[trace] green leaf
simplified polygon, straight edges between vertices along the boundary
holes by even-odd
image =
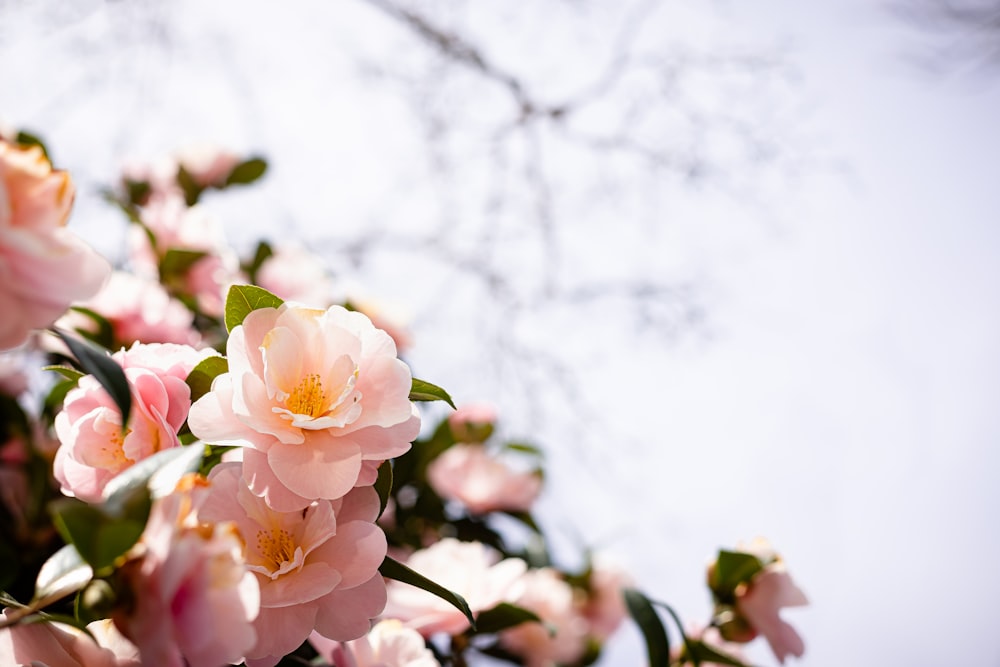
[[[480,612],[476,618],[476,634],[492,634],[528,622],[542,623],[541,618],[533,612],[522,607],[503,602],[490,609]]]
[[[82,558],[97,572],[108,570],[118,558],[128,551],[137,541],[145,527],[145,521],[136,521],[132,519],[119,519],[110,516],[100,507],[92,506],[74,499],[56,500],[51,506],[56,528],[67,542],[74,545]]]
[[[188,375],[186,381],[191,391],[190,401],[193,403],[210,391],[214,379],[220,375],[228,372],[228,362],[223,356],[208,356],[195,366]]]
[[[160,263],[159,270],[161,279],[168,280],[172,277],[185,275],[189,269],[200,260],[207,256],[206,251],[199,251],[173,248],[169,248],[165,253]]]
[[[259,241],[252,260],[243,267],[253,284],[257,282],[257,275],[261,267],[266,260],[274,254],[272,246],[265,241]]]
[[[130,414],[132,399],[129,386],[122,367],[111,357],[108,351],[100,348],[91,342],[76,338],[65,332],[55,328],[54,332],[63,340],[79,363],[83,370],[94,376],[116,404],[122,416],[122,430],[126,428]]]
[[[530,443],[518,442],[508,442],[503,445],[504,449],[526,454],[542,458],[544,457],[544,451],[539,447]]]
[[[392,465],[390,460],[386,460],[378,467],[378,475],[374,487],[378,494],[380,502],[379,516],[381,516],[387,505],[393,486],[393,472]]]
[[[468,604],[464,598],[418,573],[390,557],[386,556],[379,569],[380,573],[385,577],[411,585],[433,594],[451,604],[462,612],[470,622],[471,627],[475,630],[477,626]]]
[[[42,367],[42,370],[57,372],[65,378],[65,379],[73,381],[75,385],[78,380],[85,375],[85,374],[78,370],[67,366],[59,365],[49,365]]]
[[[96,325],[96,331],[91,331],[77,326],[75,330],[79,335],[95,343],[100,346],[109,348],[114,342],[114,331],[111,322],[105,317],[99,313],[91,309],[80,306],[71,306],[70,310],[81,314],[85,316]]]
[[[42,151],[47,160],[51,161],[50,155],[44,142],[35,134],[22,130],[17,133],[15,137],[15,142],[23,146],[38,146]]]
[[[713,591],[722,599],[727,599],[733,595],[735,590],[740,584],[749,583],[756,574],[763,570],[764,566],[760,559],[750,553],[720,550],[711,579],[710,585]]]
[[[262,288],[251,285],[234,285],[229,288],[225,305],[225,322],[227,331],[231,332],[236,326],[240,325],[248,314],[254,310],[271,307],[276,309],[283,303],[282,299]]]
[[[36,578],[34,601],[38,601],[49,597],[56,597],[60,598],[68,594],[83,589],[93,577],[93,570],[83,559],[77,549],[71,544],[67,544],[51,556],[42,566]]]
[[[648,598],[637,590],[632,588],[623,590],[625,600],[629,613],[639,627],[645,639],[649,660],[650,667],[669,667],[670,653],[670,647],[668,637],[664,626]]]
[[[239,184],[240,185],[250,184],[263,176],[267,169],[267,163],[264,159],[257,157],[253,157],[235,166],[227,178],[225,184],[227,186]]]
[[[456,407],[450,396],[445,390],[435,385],[425,381],[413,378],[409,398],[412,401],[436,401],[440,400],[445,402],[453,408]]]
[[[186,205],[190,207],[195,205],[203,192],[204,188],[198,184],[190,173],[183,167],[183,166],[179,166],[176,176],[177,185],[183,190]]]

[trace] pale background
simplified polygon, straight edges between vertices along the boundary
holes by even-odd
[[[0,2],[0,119],[45,136],[59,165],[72,170],[81,187],[73,227],[107,254],[120,258],[123,222],[96,194],[127,158],[148,159],[196,140],[270,157],[272,169],[261,188],[210,199],[235,245],[245,252],[258,236],[296,237],[328,258],[337,279],[410,312],[416,346],[408,358],[416,375],[444,386],[460,401],[486,399],[499,405],[508,435],[533,439],[549,451],[550,487],[540,512],[568,555],[583,546],[601,547],[629,568],[642,588],[695,621],[709,612],[702,570],[715,549],[763,534],[781,551],[813,605],[786,613],[807,640],[807,666],[1000,665],[995,629],[1000,557],[996,526],[1000,376],[998,184],[1000,73],[956,45],[977,43],[914,24],[877,2],[537,2],[436,2],[411,5],[439,26],[463,36],[494,69],[489,73],[443,56],[375,2]],[[645,660],[634,629],[625,629],[602,665],[640,665]],[[573,112],[519,118],[508,74],[542,110],[567,102]],[[751,654],[761,665],[776,663],[761,644]]]

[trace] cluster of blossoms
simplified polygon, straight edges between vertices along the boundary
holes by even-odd
[[[0,299],[8,314],[0,327],[0,553],[0,664],[56,667],[268,667],[306,663],[334,667],[425,667],[469,664],[478,655],[530,667],[587,666],[635,605],[649,604],[622,570],[594,557],[571,569],[556,563],[531,512],[543,488],[542,451],[530,445],[500,441],[495,411],[487,404],[465,404],[422,430],[417,401],[452,401],[442,389],[414,378],[400,355],[409,339],[404,330],[336,291],[320,260],[300,248],[260,245],[243,261],[200,200],[206,192],[254,182],[267,168],[263,161],[199,148],[150,165],[131,165],[113,198],[129,219],[129,271],[115,269],[65,229],[74,188],[67,174],[53,169],[42,147],[24,144],[29,138],[0,140]],[[777,614],[778,607],[805,603],[774,553],[722,552],[708,579],[717,604],[712,629],[731,642],[765,635],[779,660],[802,653],[802,641]],[[670,664],[743,660],[703,639],[684,636],[686,651],[674,651]],[[26,370],[44,355],[53,378],[36,409]],[[759,567],[732,567],[739,557],[752,558]],[[30,333],[53,325],[59,336]]]

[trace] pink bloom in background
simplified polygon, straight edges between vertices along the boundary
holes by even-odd
[[[128,160],[122,167],[122,176],[123,180],[140,183],[145,181],[150,187],[152,199],[167,196],[184,196],[177,182],[177,176],[179,164],[174,157],[163,155],[151,161]]]
[[[64,493],[91,502],[99,501],[105,484],[114,476],[135,463],[163,449],[180,446],[177,433],[186,419],[190,405],[190,390],[185,380],[189,372],[200,360],[215,353],[211,350],[198,351],[187,346],[168,344],[137,344],[112,356],[123,366],[133,397],[132,413],[127,427],[123,432],[120,413],[110,397],[93,376],[80,377],[78,386],[67,394],[62,411],[55,418],[55,430],[61,444],[54,459],[54,473]]]
[[[521,580],[520,594],[512,600],[514,604],[534,612],[542,619],[543,623],[523,623],[500,633],[500,645],[524,658],[526,667],[554,667],[559,664],[573,663],[583,656],[587,646],[587,621],[578,612],[573,590],[552,567],[527,571]]]
[[[199,345],[200,335],[193,327],[194,315],[183,303],[171,297],[159,282],[116,270],[103,289],[91,299],[78,304],[96,312],[108,320],[112,327],[115,340],[127,345],[137,342],[151,343],[155,342]],[[87,316],[76,312],[70,312],[59,319],[58,326],[65,329],[81,329],[94,332],[97,325]]]
[[[808,601],[803,592],[799,589],[785,569],[782,562],[778,560],[767,565],[764,570],[755,576],[749,585],[742,591],[737,591],[737,609],[755,630],[766,638],[775,656],[783,665],[788,654],[800,657],[804,654],[804,642],[792,626],[780,618],[779,612],[781,608],[807,605]]]
[[[408,327],[408,323],[411,318],[398,306],[384,302],[353,297],[346,299],[353,309],[366,315],[378,329],[385,331],[393,340],[400,355],[406,353],[412,346],[413,342],[411,333]]]
[[[336,501],[319,500],[299,511],[277,512],[252,493],[241,476],[240,463],[220,463],[210,473],[211,491],[201,511],[202,518],[211,521],[234,521],[244,542],[247,567],[255,576],[260,587],[261,607],[255,626],[258,630],[258,642],[246,655],[249,667],[272,667],[283,656],[297,648],[314,630],[324,637],[341,641],[356,639],[369,631],[371,619],[380,613],[385,603],[385,584],[378,570],[386,554],[386,536],[374,523],[379,507],[378,495],[371,487],[358,488]]]
[[[284,511],[302,509],[318,498],[335,500],[360,483],[371,483],[375,463],[404,454],[419,431],[419,416],[409,397],[412,380],[408,366],[397,358],[393,340],[363,315],[334,305],[325,312],[287,303],[279,307],[254,310],[230,334],[227,347],[230,372],[216,378],[211,391],[193,405],[188,419],[192,432],[207,442],[244,446],[244,475],[255,493],[263,495],[273,508]]]
[[[541,490],[542,481],[541,476],[532,472],[517,472],[488,452],[484,446],[476,444],[456,444],[446,450],[432,461],[427,467],[427,478],[433,488],[441,497],[460,501],[473,513],[481,514],[497,510],[529,511]]]
[[[441,667],[432,652],[428,649],[422,636],[416,631],[406,627],[398,620],[390,619],[378,622],[367,635],[346,643],[338,643],[315,634],[309,640],[321,656],[337,667]]]
[[[101,628],[93,624],[87,628],[96,634],[97,643],[82,631],[61,623],[32,623],[15,625],[0,631],[0,665],[7,667],[35,666],[54,667],[139,667],[140,663],[131,645],[115,633],[104,633]],[[0,615],[0,619],[5,619],[7,615],[5,609]]]
[[[15,398],[27,391],[29,383],[26,368],[27,361],[23,351],[16,350],[14,351],[0,352],[0,393]]]
[[[287,301],[292,301],[326,307],[332,303],[332,283],[324,261],[321,257],[296,245],[279,245],[274,248],[274,253],[263,262],[256,275],[256,284]]]
[[[5,314],[0,320],[0,349],[15,347],[25,341],[31,329],[48,327],[65,311],[70,303],[94,295],[110,273],[110,264],[64,227],[76,192],[67,173],[53,170],[39,147],[22,148],[0,141],[0,310]]]
[[[459,405],[457,409],[448,416],[449,426],[456,441],[460,443],[475,443],[485,441],[492,432],[497,419],[496,407],[488,403],[468,403]]]
[[[413,553],[406,562],[410,568],[464,597],[474,614],[494,607],[501,602],[512,601],[520,592],[523,585],[521,579],[528,567],[523,560],[515,558],[500,560],[498,552],[483,544],[475,542],[463,542],[450,538],[446,538],[424,549]],[[456,635],[469,628],[469,622],[460,611],[445,601],[421,589],[391,580],[388,585],[388,600],[383,617],[398,619],[427,637],[439,632]]]
[[[224,185],[227,179],[233,170],[242,160],[238,155],[214,145],[202,143],[191,145],[180,150],[177,154],[177,160],[197,185],[204,187]]]
[[[142,537],[134,552],[137,557],[119,569],[132,590],[135,604],[128,612],[118,612],[114,622],[138,648],[144,665],[162,667],[216,667],[240,662],[258,639],[253,623],[259,611],[260,593],[256,578],[248,569],[242,558],[243,545],[231,522],[203,524],[195,513],[205,494],[204,479],[191,475],[186,478],[175,492],[155,502]]]
[[[598,559],[593,564],[589,580],[590,594],[583,608],[583,614],[589,625],[589,634],[600,641],[605,641],[614,633],[628,615],[622,591],[633,584],[630,576],[621,568]]]

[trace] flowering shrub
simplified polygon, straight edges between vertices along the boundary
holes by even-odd
[[[107,193],[130,220],[129,265],[115,271],[65,227],[73,192],[70,177],[52,167],[36,139],[23,135],[0,143],[0,303],[6,308],[0,335],[0,544],[0,665],[189,667],[325,665],[339,667],[462,667],[484,658],[533,667],[580,667],[598,661],[602,647],[625,618],[632,616],[646,640],[651,665],[746,664],[732,645],[763,635],[779,661],[803,654],[803,641],[778,610],[806,602],[777,555],[762,545],[720,552],[707,577],[715,608],[708,631],[687,634],[670,607],[638,591],[625,571],[589,555],[574,569],[554,560],[533,508],[544,487],[544,451],[534,446],[502,440],[494,407],[469,401],[431,424],[417,403],[454,401],[444,389],[415,378],[399,353],[411,340],[405,330],[370,308],[336,300],[320,259],[297,247],[259,243],[252,257],[241,260],[199,199],[205,191],[252,183],[266,171],[266,162],[199,147],[150,165],[130,165],[118,188]],[[40,405],[27,389],[26,370],[40,361],[50,375]],[[29,333],[56,324],[50,333]]]

